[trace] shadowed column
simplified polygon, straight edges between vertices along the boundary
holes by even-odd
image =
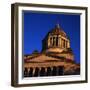
[[[37,67],[35,69],[34,75],[35,77],[39,76],[40,69]]]
[[[45,76],[45,68],[43,66],[40,71],[40,76]]]
[[[64,73],[64,66],[58,66],[58,75],[63,75]]]
[[[29,73],[29,77],[32,77],[33,75],[33,68],[30,68]]]
[[[57,67],[54,66],[52,72],[52,76],[56,76],[57,74]]]
[[[47,67],[46,77],[47,76],[51,76],[52,74],[51,68],[49,67]]]
[[[63,39],[61,37],[61,48],[63,48]]]
[[[26,67],[24,70],[24,77],[28,77],[28,69]]]
[[[59,43],[60,49],[62,47],[61,44],[61,37],[59,37]]]

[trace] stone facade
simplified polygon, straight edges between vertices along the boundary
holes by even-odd
[[[51,48],[51,47],[59,47],[60,49],[63,49],[63,48],[70,48],[70,41],[66,35],[66,33],[58,25],[55,26],[55,28],[50,31],[46,36],[43,41],[43,45],[44,46],[43,49]],[[45,45],[45,46],[44,45]]]
[[[75,75],[80,74],[80,65],[75,63],[74,56],[74,55],[71,48],[70,47],[70,41],[68,37],[64,31],[63,31],[59,25],[58,23],[53,29],[49,32],[48,33],[42,41],[42,51],[39,53],[34,53],[30,55],[25,55],[24,60],[24,77],[45,76],[54,76],[69,75]]]
[[[51,30],[42,41],[42,47],[43,45],[42,52],[49,53],[49,54],[52,53],[57,53],[58,56],[73,60],[74,60],[74,56],[72,51],[70,47],[70,41],[65,32],[60,28],[59,24],[57,24],[54,29]]]

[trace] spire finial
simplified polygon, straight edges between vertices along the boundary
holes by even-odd
[[[59,23],[57,23],[56,26],[56,28],[60,28]]]

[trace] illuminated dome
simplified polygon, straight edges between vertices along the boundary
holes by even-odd
[[[70,48],[70,40],[68,39],[66,34],[59,25],[60,24],[56,24],[54,28],[50,30],[46,36],[43,40],[42,43],[42,47],[43,45],[42,51],[51,52],[60,52],[58,53],[63,52],[61,51],[68,49],[66,48]]]
[[[55,28],[50,31],[49,34],[54,35],[60,35],[66,37],[66,34],[59,25],[60,24],[56,24]]]

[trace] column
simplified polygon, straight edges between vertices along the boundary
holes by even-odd
[[[24,77],[28,77],[28,68],[25,68],[24,71]]]
[[[65,46],[64,44],[64,48],[66,48],[66,40],[64,40]]]
[[[40,74],[40,76],[45,76],[45,68],[43,67],[41,67]]]
[[[63,44],[63,38],[62,41],[62,49],[64,45]]]
[[[55,45],[56,47],[56,43],[57,37],[55,37]]]
[[[63,48],[63,39],[61,39],[61,48]]]
[[[64,66],[58,66],[58,75],[63,75],[64,73]]]
[[[67,40],[65,43],[66,49],[67,47]]]
[[[60,41],[60,49],[61,47],[61,36],[60,39],[59,43]]]
[[[68,40],[67,44],[67,47],[70,48],[70,42]]]
[[[58,47],[60,47],[60,37],[58,37]]]
[[[40,71],[38,67],[36,67],[35,70],[34,74],[32,75],[36,77],[39,76],[39,71]]]
[[[47,67],[45,67],[45,77],[47,73]]]
[[[53,40],[53,47],[54,45],[54,37],[52,38]]]
[[[48,48],[50,45],[50,40],[51,38],[49,36],[48,41]]]
[[[63,38],[63,48],[65,48],[65,40]]]
[[[33,68],[32,76],[34,76],[35,72],[35,68]]]
[[[52,72],[52,76],[56,76],[57,74],[57,67],[54,66]]]
[[[53,44],[53,37],[51,37],[51,41],[50,45],[52,48]]]
[[[52,36],[52,38],[52,45],[53,47],[53,43],[54,41]]]
[[[47,76],[51,76],[52,74],[51,68],[49,67],[47,67],[47,71],[46,74]]]
[[[33,75],[33,68],[30,68],[29,71],[29,77],[32,77]]]
[[[66,47],[66,39],[65,41],[65,49]]]

